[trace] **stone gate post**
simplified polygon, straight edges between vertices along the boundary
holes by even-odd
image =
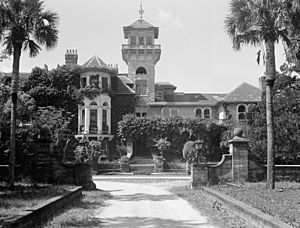
[[[248,146],[249,140],[239,136],[235,136],[232,140],[229,141],[229,149],[230,153],[232,156],[232,173],[233,181],[236,182],[244,182],[248,180]]]

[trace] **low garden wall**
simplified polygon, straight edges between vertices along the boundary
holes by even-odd
[[[45,222],[45,218],[50,219],[52,215],[53,215],[75,201],[80,199],[82,195],[82,187],[76,187],[64,195],[55,197],[48,200],[31,208],[26,209],[22,214],[12,217],[2,222],[0,228],[9,228],[16,227],[20,228],[31,227],[40,227],[42,222]]]

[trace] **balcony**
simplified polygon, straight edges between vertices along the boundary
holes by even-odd
[[[127,44],[123,44],[122,47],[122,49],[161,49],[161,45],[141,45]]]

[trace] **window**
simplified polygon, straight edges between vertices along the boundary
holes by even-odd
[[[144,45],[144,37],[139,37],[139,45]]]
[[[238,116],[237,114],[238,117],[238,120],[242,122],[246,120],[246,106],[244,105],[239,105],[237,110],[238,114],[237,112]]]
[[[202,118],[202,110],[199,108],[197,108],[195,112],[195,116],[198,118]]]
[[[106,77],[102,77],[102,86],[103,92],[108,92],[108,78]]]
[[[171,111],[171,117],[177,117],[178,115],[178,109],[176,108],[172,108]]]
[[[130,36],[130,44],[132,45],[136,45],[136,37],[134,36]]]
[[[102,106],[107,107],[110,105],[106,102],[104,102]]]
[[[80,130],[81,132],[85,130],[85,111],[83,108],[81,115],[81,125]]]
[[[248,106],[247,119],[251,120],[252,118],[253,120],[255,113],[255,109],[254,111],[255,107],[255,104],[249,104]]]
[[[148,45],[152,45],[152,40],[153,40],[151,36],[147,36],[146,39],[146,44]]]
[[[146,95],[147,93],[147,80],[137,80],[136,83],[136,95]]]
[[[147,115],[147,113],[142,113],[142,117],[146,117]]]
[[[141,117],[141,113],[136,113],[136,115],[137,117]]]
[[[99,75],[90,75],[90,86],[93,87],[97,87],[98,89],[99,85]]]
[[[145,68],[143,67],[138,67],[136,71],[136,74],[147,74],[147,72]]]
[[[81,80],[81,86],[82,88],[86,87],[87,82],[87,78],[85,77],[84,76]]]
[[[205,110],[204,108],[204,119],[210,119],[211,118],[210,109],[206,108]]]
[[[92,134],[97,134],[98,129],[97,124],[98,115],[97,114],[97,109],[90,109],[90,120],[89,133]]]
[[[169,108],[163,108],[162,111],[162,117],[165,118],[169,118]]]
[[[108,132],[107,117],[107,110],[103,109],[105,110],[102,110],[102,130],[105,134],[106,133]]]

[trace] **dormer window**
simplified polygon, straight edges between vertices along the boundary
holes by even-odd
[[[91,75],[90,78],[90,86],[93,87],[99,88],[99,75]]]

